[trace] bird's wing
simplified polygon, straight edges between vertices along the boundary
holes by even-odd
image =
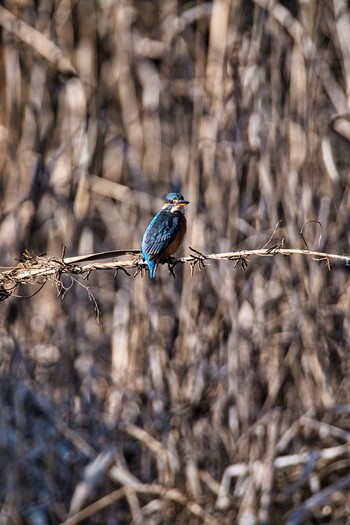
[[[176,237],[180,231],[181,225],[181,217],[179,214],[161,211],[154,218],[149,225],[145,232],[142,243],[142,251],[150,255],[149,259],[152,260],[166,250],[166,249]]]

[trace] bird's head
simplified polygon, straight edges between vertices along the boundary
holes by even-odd
[[[172,193],[174,192],[170,193],[165,197],[165,201],[162,209],[168,211],[172,213],[177,212],[179,211],[184,212],[184,208],[188,203],[189,205],[189,201],[185,200],[182,194],[178,193]]]

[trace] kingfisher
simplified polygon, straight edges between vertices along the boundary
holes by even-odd
[[[179,248],[185,235],[187,228],[185,214],[185,206],[190,202],[185,200],[182,194],[172,192],[167,195],[162,209],[157,213],[148,226],[144,234],[141,247],[142,255],[148,266],[151,278],[154,278],[158,263],[164,258],[173,256]]]

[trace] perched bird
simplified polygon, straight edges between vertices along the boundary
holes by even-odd
[[[186,232],[186,219],[184,213],[184,208],[189,202],[179,193],[169,193],[166,197],[162,208],[153,219],[148,226],[144,234],[141,247],[142,254],[148,266],[151,278],[154,278],[157,266],[161,259],[174,255],[179,248]]]

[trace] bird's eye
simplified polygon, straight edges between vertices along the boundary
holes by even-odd
[[[174,200],[170,200],[169,203],[172,204],[174,203]]]

